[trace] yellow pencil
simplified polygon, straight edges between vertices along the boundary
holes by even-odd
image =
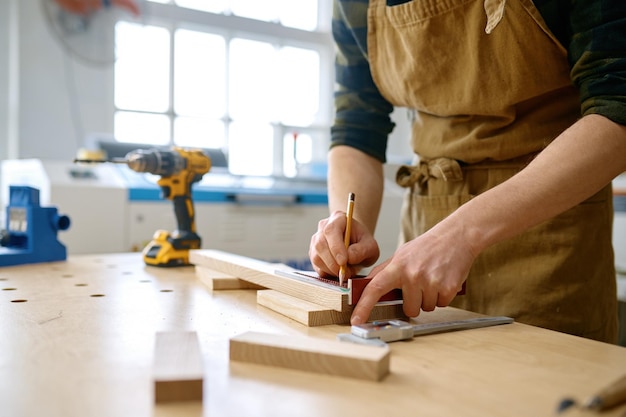
[[[585,403],[585,408],[592,410],[602,411],[626,402],[626,374],[612,384],[608,386],[592,397]]]
[[[351,227],[355,198],[355,194],[350,191],[348,198],[348,203],[346,213],[346,226],[344,238],[344,243],[347,250],[350,245]],[[345,265],[341,265],[339,273],[339,282],[342,286],[345,278]]]

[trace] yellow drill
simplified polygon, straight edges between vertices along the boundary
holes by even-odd
[[[123,158],[116,158],[104,161],[92,160],[75,160],[75,162],[109,162],[125,164],[134,171],[142,173],[150,173],[161,177],[156,183],[161,187],[162,197],[173,201],[175,215],[178,229],[171,233],[164,230],[156,231],[151,242],[143,249],[143,257],[146,264],[156,266],[180,266],[189,264],[189,249],[199,249],[201,245],[201,239],[196,231],[191,190],[192,185],[200,180],[211,169],[211,160],[202,150],[186,150],[175,146],[171,150],[138,150],[130,152]]]

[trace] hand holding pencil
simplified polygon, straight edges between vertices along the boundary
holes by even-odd
[[[311,239],[309,250],[309,257],[314,270],[322,277],[334,278],[338,277],[342,284],[353,275],[357,273],[363,268],[369,267],[377,261],[380,255],[378,244],[369,229],[359,221],[358,211],[355,205],[355,193],[348,191],[348,204],[347,209],[334,209],[329,217],[318,222],[318,227]],[[350,246],[350,255],[348,261],[347,250]]]

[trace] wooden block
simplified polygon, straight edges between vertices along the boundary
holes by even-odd
[[[263,290],[257,292],[257,303],[273,310],[294,320],[307,326],[317,326],[333,324],[340,324],[349,323],[350,317],[350,312],[341,312],[304,300],[273,290]]]
[[[368,380],[379,381],[389,373],[390,351],[388,347],[377,347],[361,345],[347,345],[343,342],[308,337],[288,336],[255,332],[247,332],[230,339],[230,360],[300,370],[310,372]]]
[[[262,290],[257,292],[257,303],[273,310],[305,325],[312,327],[333,324],[349,324],[352,311],[351,309],[341,312],[290,296],[281,292],[272,290]],[[400,304],[393,304],[391,305],[378,305],[374,307],[370,316],[370,320],[381,320],[397,318],[407,319]]]
[[[155,403],[182,401],[202,401],[203,393],[203,369],[202,358],[196,332],[189,332],[178,331],[174,332],[157,332],[156,337],[154,371]]]
[[[277,268],[274,264],[251,258],[216,250],[190,250],[190,262],[197,266],[207,267],[270,289],[276,290],[303,300],[307,301],[342,312],[349,310],[348,299],[348,290],[338,287],[334,288],[321,286],[274,274]]]
[[[197,265],[195,267],[196,275],[201,282],[206,285],[209,289],[214,291],[223,290],[228,290],[251,289],[256,290],[266,288],[256,284],[243,280],[220,271],[213,270],[213,269]]]

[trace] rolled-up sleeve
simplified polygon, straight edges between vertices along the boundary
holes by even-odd
[[[580,90],[582,115],[600,114],[619,124],[626,125],[626,0],[578,0],[571,2],[572,6],[570,21],[572,35],[568,50],[571,68],[571,75],[574,85]]]
[[[386,161],[386,151],[388,135],[395,127],[390,117],[393,107],[379,92],[372,78],[367,57],[367,0],[357,0],[347,1],[335,0],[333,4],[333,13],[332,32],[336,47],[335,73],[336,83],[334,99],[335,109],[335,117],[331,132],[331,148],[338,145],[347,145],[358,149],[382,162]]]

